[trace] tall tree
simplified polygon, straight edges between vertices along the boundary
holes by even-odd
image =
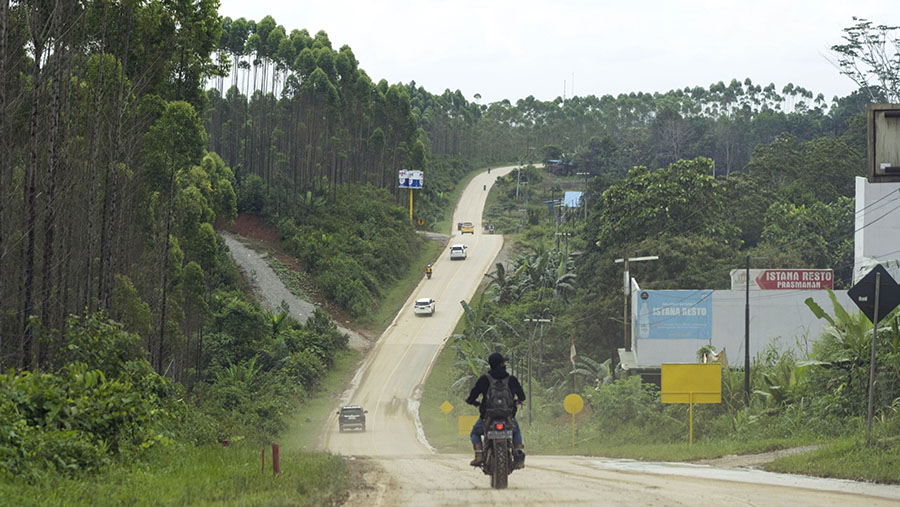
[[[900,102],[900,26],[876,25],[866,19],[853,17],[854,25],[843,30],[844,43],[835,45],[830,48],[837,54],[840,72],[849,78],[868,94],[872,103],[885,101],[895,103]]]

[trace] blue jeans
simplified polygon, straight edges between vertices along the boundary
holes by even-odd
[[[480,417],[473,426],[470,435],[470,439],[473,444],[474,445],[482,443],[482,438],[484,434],[484,428],[483,421]],[[517,420],[513,417],[513,441],[514,445],[521,445],[523,442],[522,435]]]

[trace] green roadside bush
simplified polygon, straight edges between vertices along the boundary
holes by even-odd
[[[423,240],[417,236],[410,226],[407,210],[397,205],[394,197],[385,190],[359,185],[346,185],[338,195],[308,192],[306,200],[300,200],[288,211],[274,219],[288,251],[302,263],[324,295],[355,317],[363,316],[381,295],[381,288],[402,276],[408,269],[412,258],[421,246]]]
[[[155,373],[136,347],[139,338],[123,330],[121,326],[98,314],[82,318],[73,317],[68,320],[64,334],[69,344],[56,355],[60,360],[69,361],[54,373],[38,373],[15,371],[0,375],[0,463],[0,473],[35,480],[49,473],[72,475],[99,470],[113,458],[126,456],[132,460],[140,460],[146,451],[159,445],[168,446],[177,435],[177,421],[186,411],[178,386]]]

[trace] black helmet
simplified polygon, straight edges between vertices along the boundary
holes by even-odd
[[[503,355],[498,352],[494,352],[488,356],[488,363],[492,370],[496,368],[502,363],[506,362],[508,360]]]

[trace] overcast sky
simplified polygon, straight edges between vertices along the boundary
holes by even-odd
[[[312,34],[324,29],[336,50],[347,43],[373,81],[384,79],[391,83],[414,81],[432,93],[459,89],[469,101],[478,93],[483,103],[506,99],[514,101],[531,95],[543,101],[564,95],[584,95],[664,91],[750,77],[756,84],[774,83],[779,88],[790,82],[830,98],[852,92],[856,87],[829,62],[835,60],[829,48],[841,42],[842,29],[852,25],[854,15],[877,23],[900,25],[900,2],[896,0],[679,0],[628,1],[460,0],[365,1],[329,0],[221,0],[220,15],[257,21],[269,14],[288,31],[305,28]]]

